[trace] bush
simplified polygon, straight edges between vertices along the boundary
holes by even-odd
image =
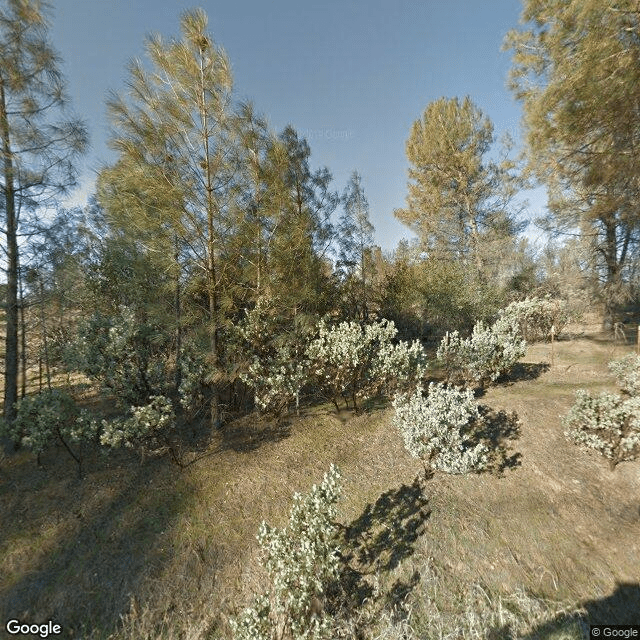
[[[331,636],[331,622],[321,604],[329,581],[338,577],[340,565],[340,559],[336,524],[336,505],[340,492],[339,482],[340,475],[336,465],[332,465],[319,487],[314,485],[307,497],[295,493],[288,526],[280,531],[263,522],[259,528],[258,539],[263,551],[271,583],[269,592],[257,598],[253,606],[245,610],[239,619],[231,622],[235,640],[279,640],[284,637],[296,640],[328,640]]]
[[[246,372],[240,373],[240,379],[254,390],[254,400],[260,409],[278,415],[282,414],[293,400],[298,399],[301,388],[307,383],[309,376],[309,361],[304,358],[298,358],[294,349],[286,345],[279,348],[276,354],[267,360],[262,360],[256,356]]]
[[[369,398],[384,391],[388,393],[397,386],[416,383],[423,377],[426,367],[426,357],[419,342],[391,344],[397,333],[394,322],[384,320],[362,326],[355,322],[344,322],[330,329],[323,320],[319,326],[319,336],[308,345],[307,354],[311,362],[311,370],[316,376],[323,393],[329,397],[337,407],[339,398],[351,399],[355,408],[357,398]]]
[[[57,442],[63,445],[78,466],[78,474],[82,473],[81,460],[78,452],[71,449],[71,443],[79,443],[96,437],[98,425],[85,421],[74,400],[69,394],[57,389],[43,390],[39,394],[27,396],[17,403],[17,414],[15,422],[10,426],[3,422],[0,426],[0,432],[34,452],[38,456],[49,446]]]
[[[315,330],[316,321],[312,315],[300,314],[292,319],[283,318],[270,304],[268,300],[259,300],[254,308],[245,312],[245,317],[234,327],[233,336],[235,340],[235,358],[239,365],[238,378],[253,390],[255,405],[262,411],[279,416],[287,411],[289,405],[295,400],[298,404],[300,393],[309,380],[309,363],[305,352],[311,335]]]
[[[635,460],[640,454],[640,397],[625,399],[618,394],[602,393],[598,396],[593,396],[583,389],[576,392],[576,402],[564,419],[565,435],[579,445],[596,450],[609,459],[612,469],[618,463],[625,460]]]
[[[558,299],[554,300],[549,297],[541,298],[527,298],[525,300],[513,302],[500,312],[500,317],[517,323],[521,334],[527,342],[533,342],[550,339],[552,327],[555,337],[559,335],[569,319],[566,303]]]
[[[80,328],[78,340],[67,353],[67,366],[79,369],[89,377],[102,385],[103,391],[114,394],[119,402],[126,404],[143,404],[153,395],[160,393],[166,387],[167,375],[158,338],[160,334],[152,327],[138,321],[133,310],[124,307],[118,316],[110,317],[97,313]]]
[[[181,375],[181,379],[178,391],[180,404],[185,412],[187,419],[192,419],[204,406],[207,393],[207,386],[206,379],[208,375],[208,369],[205,361],[203,357],[196,354],[194,349],[187,347],[183,351],[180,359]]]
[[[132,415],[128,418],[119,418],[109,421],[103,419],[102,424],[103,429],[100,438],[101,444],[112,447],[124,446],[128,447],[139,446],[144,448],[161,437],[174,425],[175,417],[171,401],[163,396],[152,396],[148,404],[140,406],[132,406],[130,410]]]
[[[461,474],[485,468],[488,463],[486,446],[481,443],[474,444],[471,437],[471,432],[480,419],[478,407],[471,390],[461,390],[443,385],[430,383],[427,398],[423,397],[423,388],[419,386],[412,395],[401,395],[395,398],[393,404],[395,411],[393,422],[400,432],[405,442],[405,446],[411,455],[420,459],[432,469],[454,474]]]
[[[77,409],[73,398],[64,392],[54,389],[43,391],[37,394],[27,396],[17,403],[17,414],[15,422],[11,427],[4,425],[3,430],[11,439],[38,454],[42,453],[44,449],[58,439],[64,438],[71,439],[70,431],[78,415]]]
[[[619,385],[625,393],[632,396],[636,396],[640,395],[640,356],[633,354],[629,354],[620,360],[609,363],[609,369],[616,377]]]
[[[447,334],[442,340],[437,352],[437,358],[451,379],[456,379],[481,385],[494,381],[501,375],[509,371],[526,352],[526,342],[521,338],[518,325],[514,317],[500,317],[490,328],[480,321],[475,324],[470,338],[462,339],[457,331]]]

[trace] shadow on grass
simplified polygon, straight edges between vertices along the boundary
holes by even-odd
[[[220,433],[222,439],[217,452],[231,449],[236,452],[247,452],[256,450],[264,444],[271,442],[278,442],[290,436],[291,432],[290,422],[286,419],[276,420],[269,420],[254,413],[222,426]]]
[[[479,428],[474,431],[470,438],[472,445],[483,442],[489,450],[489,464],[486,470],[501,475],[507,470],[516,468],[521,465],[521,453],[517,452],[509,455],[509,442],[518,439],[520,435],[520,425],[518,417],[515,412],[508,413],[502,410],[496,411],[486,406],[480,406],[481,421]]]
[[[373,596],[373,588],[367,577],[376,578],[397,568],[399,564],[414,553],[417,540],[424,532],[431,513],[421,480],[417,477],[411,485],[403,485],[397,489],[390,490],[380,495],[374,504],[368,504],[361,515],[343,528],[342,540],[345,550],[343,559],[345,568],[341,576],[329,591],[332,614],[338,611],[354,612]],[[402,602],[420,579],[417,572],[407,581],[398,580],[383,597],[391,606]]]
[[[49,461],[47,473],[35,468],[27,461],[11,469],[11,485],[0,493],[0,510],[13,518],[4,520],[0,533],[0,548],[3,552],[3,576],[0,582],[0,619],[4,621],[14,618],[31,623],[50,620],[62,626],[62,638],[88,638],[92,633],[104,638],[116,630],[133,597],[146,581],[163,572],[171,559],[169,545],[164,542],[162,534],[177,520],[189,501],[189,489],[166,459],[151,460],[142,465],[134,457],[110,463],[111,470],[93,470],[81,481],[71,479],[70,465],[61,454],[58,463]]]
[[[547,363],[537,363],[517,362],[508,374],[501,376],[499,380],[500,383],[508,384],[523,381],[530,381],[535,380],[550,369],[550,365]]]
[[[618,583],[614,592],[609,596],[580,603],[581,613],[562,614],[557,616],[551,621],[540,624],[525,636],[518,636],[523,640],[539,640],[572,639],[579,640],[589,637],[589,625],[640,625],[640,583]],[[511,640],[514,636],[513,631],[509,625],[493,628],[487,636],[488,640]],[[621,635],[618,637],[630,637]]]

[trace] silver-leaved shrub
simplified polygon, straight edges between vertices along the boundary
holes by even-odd
[[[640,355],[633,354],[629,354],[623,358],[609,363],[609,369],[616,377],[619,385],[623,392],[631,396],[636,396],[640,395]]]
[[[472,432],[480,419],[480,415],[477,403],[471,390],[446,386],[441,383],[430,383],[426,397],[422,387],[417,387],[413,394],[403,394],[396,397],[393,402],[395,412],[393,423],[399,430],[407,449],[411,455],[422,460],[431,469],[453,474],[461,474],[485,468],[488,463],[488,449],[484,444],[473,441]]]
[[[193,349],[188,347],[184,349],[180,359],[181,377],[179,388],[179,401],[185,413],[186,419],[193,419],[205,405],[207,387],[207,379],[209,372],[204,356],[198,353]]]
[[[101,385],[102,391],[114,395],[118,403],[127,404],[142,404],[165,388],[168,380],[161,344],[158,339],[160,332],[148,325],[139,321],[133,309],[123,307],[118,314],[111,317],[97,313],[80,327],[77,340],[67,351],[67,366],[81,371],[90,378]]]
[[[339,546],[335,521],[337,513],[336,505],[340,494],[340,472],[334,464],[330,469],[319,486],[315,485],[306,496],[295,493],[287,527],[281,530],[271,527],[265,521],[261,524],[257,538],[261,546],[270,580],[270,590],[256,599],[253,606],[245,610],[237,619],[231,621],[235,640],[326,640],[331,639],[331,618],[324,612],[322,604],[328,583],[338,577],[340,566]]]
[[[518,325],[520,332],[526,341],[530,343],[543,340],[547,340],[551,338],[552,327],[555,336],[559,336],[569,319],[569,314],[566,303],[561,300],[548,297],[542,298],[536,297],[530,298],[528,297],[521,301],[515,301],[500,311],[500,317],[515,321]]]
[[[481,321],[476,322],[470,337],[462,338],[457,330],[447,334],[440,343],[437,353],[437,359],[447,373],[450,380],[460,381],[482,385],[495,381],[502,373],[507,373],[526,352],[526,342],[521,336],[518,323],[515,318],[502,316],[491,326],[486,325]]]
[[[77,432],[75,428],[79,413],[74,400],[69,394],[57,389],[43,391],[37,394],[26,396],[17,403],[17,414],[16,419],[12,426],[3,425],[3,432],[14,441],[38,454],[42,453],[44,449],[55,441],[76,441],[85,435]]]
[[[122,446],[131,447],[137,446],[143,447],[159,438],[174,425],[175,417],[171,401],[163,396],[152,396],[147,404],[140,406],[132,406],[130,410],[131,414],[128,418],[118,418],[108,421],[102,420],[102,431],[100,437],[101,444],[111,447],[118,447]]]
[[[311,363],[311,369],[321,390],[337,407],[340,399],[351,400],[355,406],[357,398],[367,398],[392,389],[401,384],[416,384],[422,377],[426,369],[426,357],[420,342],[392,344],[392,340],[397,336],[397,330],[393,321],[383,320],[362,326],[356,322],[344,322],[330,328],[324,320],[319,323],[318,335],[308,346],[307,355]]]
[[[246,311],[245,316],[234,328],[237,345],[237,355],[244,361],[237,377],[253,390],[255,404],[259,410],[279,416],[285,412],[294,400],[297,407],[302,389],[309,381],[309,360],[306,355],[306,349],[311,335],[315,330],[315,320],[302,314],[293,322],[284,322],[270,305],[268,300],[260,300],[253,309]]]
[[[563,421],[567,437],[582,447],[594,449],[609,459],[612,469],[618,463],[625,460],[635,460],[640,454],[640,397],[636,396],[625,399],[622,395],[603,392],[595,397],[584,390],[577,390],[576,401]]]
[[[291,403],[299,397],[300,391],[309,379],[309,362],[307,358],[297,356],[290,345],[281,345],[275,355],[267,359],[255,356],[247,371],[240,373],[240,379],[252,388],[256,405],[263,411],[281,415]]]

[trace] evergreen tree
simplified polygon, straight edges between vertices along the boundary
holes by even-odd
[[[640,191],[640,162],[637,150],[640,139],[640,11],[636,2],[628,0],[525,0],[522,17],[523,27],[508,34],[505,46],[513,50],[512,90],[523,103],[530,171],[541,181],[547,184],[550,195],[547,228],[554,233],[579,233],[590,247],[597,275],[601,278],[605,304],[605,323],[613,323],[619,295],[630,277],[630,268],[640,243],[640,216],[638,212],[638,195]]]
[[[338,194],[330,190],[331,175],[326,167],[312,172],[309,163],[311,151],[307,140],[299,138],[293,127],[287,126],[272,149],[274,192],[273,204],[277,211],[277,225],[274,229],[271,246],[270,269],[272,273],[274,290],[278,292],[281,305],[288,315],[295,315],[299,312],[324,313],[330,303],[329,287],[331,267],[326,255],[331,243],[333,232],[330,218],[339,201]]]
[[[138,60],[130,64],[129,97],[113,96],[108,105],[115,131],[110,144],[120,153],[119,166],[103,175],[102,188],[118,199],[125,191],[129,200],[138,199],[142,205],[131,209],[131,216],[138,216],[141,209],[157,212],[156,228],[168,227],[178,242],[188,247],[189,260],[197,265],[202,277],[207,303],[207,317],[211,379],[216,378],[222,365],[223,349],[220,332],[224,325],[226,282],[224,256],[229,235],[232,188],[237,170],[237,159],[232,142],[231,92],[232,80],[229,62],[224,51],[215,44],[207,31],[207,16],[201,9],[184,13],[181,22],[182,39],[166,42],[158,35],[148,38],[145,48],[152,68],[149,72]],[[214,382],[212,390],[211,419],[212,425],[219,425],[219,390]],[[128,175],[137,177],[133,184]]]
[[[373,244],[374,227],[371,223],[369,217],[369,206],[361,182],[361,176],[354,170],[342,198],[344,207],[338,226],[337,242],[339,249],[339,260],[338,265],[342,271],[347,289],[351,289],[350,283],[357,279],[355,290],[355,307],[362,310],[363,320],[368,321],[370,305],[370,288],[369,259]]]
[[[487,279],[490,265],[504,255],[504,245],[512,243],[517,230],[515,218],[509,207],[519,185],[514,164],[506,159],[500,164],[489,161],[486,157],[494,140],[492,123],[468,97],[463,100],[442,98],[428,105],[421,118],[414,122],[406,148],[410,163],[407,208],[394,211],[397,218],[412,229],[421,240],[423,250],[436,259],[458,260],[471,268],[477,278],[483,281]]]
[[[87,146],[87,136],[83,123],[66,115],[65,110],[67,102],[64,79],[60,71],[60,60],[48,39],[49,22],[46,15],[48,4],[35,0],[7,0],[0,9],[0,146],[2,157],[0,182],[3,204],[7,283],[4,418],[10,424],[15,420],[18,376],[18,293],[19,249],[18,237],[24,224],[24,214],[35,211],[76,183],[74,163]]]

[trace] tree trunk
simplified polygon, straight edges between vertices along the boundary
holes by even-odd
[[[620,283],[620,278],[621,264],[618,259],[617,228],[614,215],[612,220],[607,219],[603,221],[605,228],[605,238],[604,255],[606,266],[606,280],[604,288],[604,309],[603,328],[606,332],[612,330],[617,320],[618,303],[617,296]]]
[[[48,347],[48,340],[46,324],[46,320],[44,306],[44,289],[41,277],[39,279],[39,286],[40,300],[39,304],[40,308],[41,324],[42,337],[43,341],[45,369],[47,385],[48,390],[51,391],[52,387],[51,382],[50,361]]]
[[[209,299],[211,363],[216,379],[219,363],[218,322],[218,308],[217,275],[215,255],[215,232],[214,217],[216,212],[211,161],[209,143],[209,134],[208,116],[206,108],[204,72],[204,47],[200,57],[200,112],[202,128],[202,135],[206,189],[207,223],[207,286]],[[221,424],[219,412],[219,384],[217,380],[212,383],[211,409],[210,422],[212,428],[219,428]]]
[[[24,398],[26,394],[27,374],[27,361],[26,338],[26,329],[24,301],[22,278],[20,273],[19,280],[19,297],[20,319],[20,342],[21,346],[20,350],[21,370],[21,398]]]
[[[178,393],[182,378],[182,349],[181,345],[182,341],[181,314],[181,300],[180,277],[181,273],[179,259],[178,239],[176,234],[174,239],[175,245],[175,252],[174,256],[176,269],[175,290],[175,312],[176,334],[176,352],[175,375],[174,381],[175,385],[176,393]]]
[[[15,196],[14,173],[4,86],[4,80],[0,74],[0,134],[2,138],[3,168],[5,187],[6,234],[7,244],[7,282],[6,305],[6,339],[5,362],[4,412],[4,419],[10,425],[15,421],[18,383],[18,258],[16,200]]]

